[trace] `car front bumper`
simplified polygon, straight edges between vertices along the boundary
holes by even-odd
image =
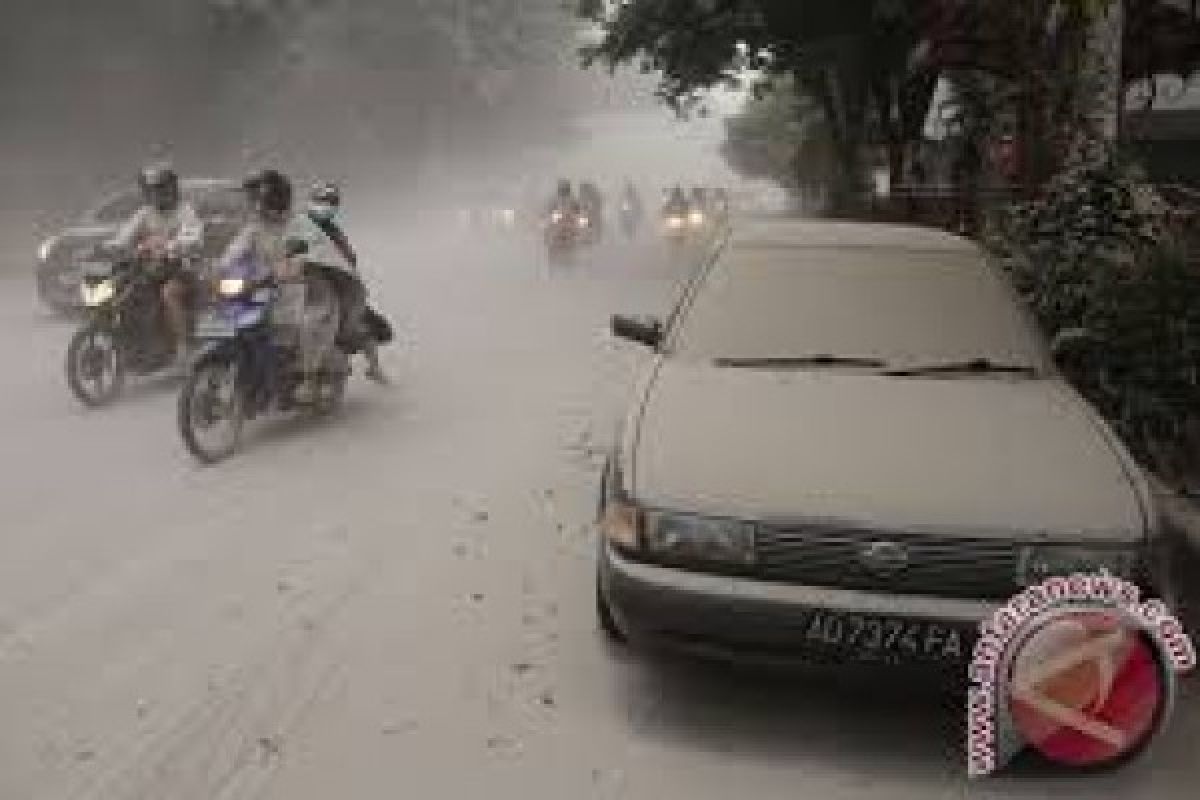
[[[635,645],[683,651],[724,660],[797,664],[885,663],[894,666],[926,666],[965,671],[979,624],[1001,604],[991,601],[890,594],[769,582],[755,579],[698,573],[632,561],[605,543],[600,550],[599,569],[600,593],[621,632]],[[923,624],[930,629],[956,633],[962,643],[959,657],[929,659],[917,653],[911,659],[897,653],[864,654],[815,642],[809,634],[814,612],[827,612],[852,618]]]

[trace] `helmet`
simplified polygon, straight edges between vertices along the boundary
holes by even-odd
[[[244,181],[243,186],[250,196],[253,206],[260,214],[283,215],[291,211],[293,190],[290,180],[279,171],[268,169],[253,174]]]
[[[330,182],[321,182],[316,184],[311,188],[309,196],[309,213],[316,218],[326,220],[333,220],[341,206],[341,194],[338,186]]]
[[[558,196],[563,197],[569,196],[572,191],[572,186],[570,181],[566,179],[560,179],[557,185],[557,192]]]
[[[146,203],[161,211],[172,211],[179,206],[181,192],[178,175],[169,164],[159,163],[145,168],[139,173],[138,183]]]
[[[313,185],[310,192],[310,202],[314,204],[318,204],[336,207],[340,207],[341,203],[341,195],[340,188],[335,184],[331,182],[320,182]]]

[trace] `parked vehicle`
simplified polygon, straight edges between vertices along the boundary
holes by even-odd
[[[646,372],[604,474],[599,507],[603,535],[596,582],[600,624],[614,637],[638,644],[675,647],[723,657],[953,665],[956,670],[968,658],[978,623],[1022,588],[1053,575],[1105,570],[1173,603],[1172,542],[1160,528],[1144,475],[1114,434],[1057,370],[1051,353],[1003,276],[973,243],[941,232],[884,225],[777,220],[750,222],[726,233],[667,321],[614,317],[613,334],[647,347]]]

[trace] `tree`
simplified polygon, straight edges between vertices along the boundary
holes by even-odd
[[[727,120],[723,154],[733,169],[747,178],[773,181],[796,193],[823,194],[833,182],[836,167],[830,134],[821,111],[814,101],[798,93],[788,80],[782,78],[750,98],[741,113]]]
[[[614,7],[592,0],[581,0],[580,13],[604,27],[603,41],[585,50],[585,64],[604,63],[611,67],[637,61],[645,71],[660,73],[659,95],[681,113],[694,105],[703,89],[738,83],[747,69],[771,78],[788,77],[798,92],[818,103],[829,130],[837,165],[834,201],[836,210],[853,211],[861,202],[867,144],[881,141],[887,148],[893,176],[898,180],[903,171],[905,144],[918,134],[933,91],[935,76],[912,73],[908,63],[921,38],[921,13],[925,3],[896,0],[733,0],[630,0]]]

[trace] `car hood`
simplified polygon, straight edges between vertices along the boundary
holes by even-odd
[[[1147,529],[1135,469],[1114,437],[1072,389],[1058,379],[1027,380],[1002,377],[904,378],[841,371],[767,372],[665,362],[648,389],[634,447],[631,487],[638,501],[650,506],[763,520],[829,520],[890,530],[950,530],[973,536],[1019,537],[1060,536],[1130,540],[1142,537]]]

